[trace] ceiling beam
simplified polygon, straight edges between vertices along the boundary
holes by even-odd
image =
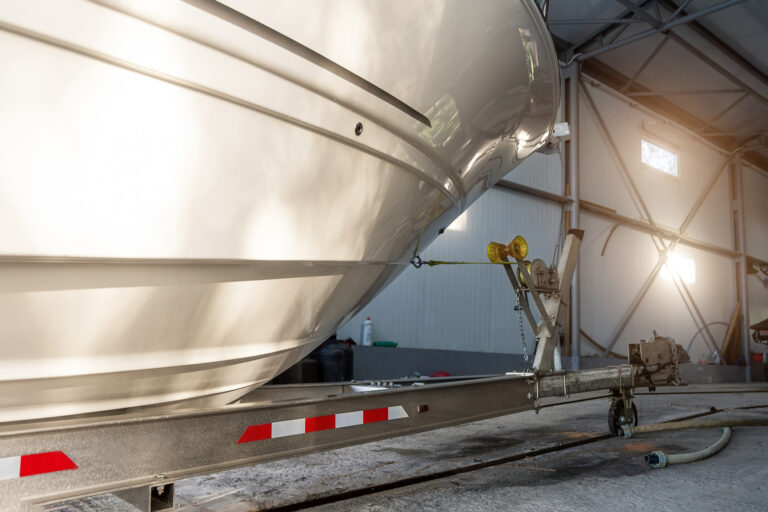
[[[607,23],[607,24],[595,32],[580,41],[573,44],[570,49],[574,53],[578,53],[583,48],[590,45],[595,42],[602,39],[607,36],[610,31],[618,28],[622,30],[629,26],[629,24],[623,23],[619,24],[615,23]],[[633,19],[635,15],[631,10],[627,10],[618,16],[619,19]],[[647,6],[651,0],[644,0],[639,5],[641,8]]]
[[[665,35],[664,37],[651,53],[634,73],[628,82],[622,87],[621,92],[625,92],[637,79],[647,67],[663,48],[669,40],[669,36]]]
[[[644,14],[642,20],[654,26],[660,24],[653,15],[643,10],[654,1],[673,13],[666,22],[678,21],[688,17],[686,27],[693,30],[727,56],[768,86],[768,75],[759,69],[703,26],[699,21],[690,19],[691,14],[685,11],[691,0],[643,0],[635,4]],[[726,151],[733,151],[738,145],[740,141],[736,134],[726,134],[720,131],[710,134],[700,132],[702,127],[711,127],[717,119],[702,120],[663,97],[649,95],[632,98],[639,104],[661,115],[679,123],[695,133],[699,133],[702,138]],[[582,63],[584,72],[614,89],[625,94],[630,93],[654,93],[649,89],[633,82],[638,78],[633,80],[596,59],[591,59]],[[558,53],[565,62],[576,54],[613,33],[618,34],[630,25],[629,23],[608,24],[581,41],[573,44],[553,35]],[[687,50],[738,86],[743,87],[747,95],[755,97],[759,102],[766,104],[766,98],[715,62],[706,54],[672,31],[667,34]],[[746,151],[744,155],[745,160],[768,173],[768,156],[755,151]],[[629,9],[617,17],[621,19],[635,18],[636,12]]]
[[[768,74],[764,71],[756,66],[753,62],[731,47],[699,22],[700,21],[690,21],[687,26],[712,45],[747,71],[756,78],[768,86]],[[674,0],[657,0],[666,8],[675,11],[680,9],[680,15],[685,16],[689,14],[684,10],[688,3],[687,1],[680,5]]]
[[[688,5],[692,0],[685,0],[670,16],[667,20],[672,20],[676,18],[679,14],[681,14]],[[656,3],[658,7],[659,2],[657,1]]]
[[[548,20],[548,25],[565,25],[588,24],[613,24],[636,23],[640,23],[644,21],[633,18],[629,19],[625,18],[618,18],[614,19],[570,19],[552,20]]]
[[[747,0],[727,0],[697,12],[672,20],[665,22],[659,20],[654,16],[641,9],[629,0],[618,0],[621,4],[635,7],[634,11],[642,18],[652,25],[652,28],[590,51],[586,52],[579,56],[579,60],[585,60],[595,56],[649,37],[659,33],[666,33],[673,28],[693,21],[697,19],[744,2]]]
[[[690,90],[652,90],[645,92],[640,92],[628,93],[627,95],[632,97],[641,96],[675,96],[698,95],[712,95],[744,93],[743,89],[692,89]]]
[[[674,41],[714,70],[748,93],[759,102],[768,107],[768,98],[741,80],[735,75],[715,61],[711,57],[679,35],[669,29],[682,23],[691,23],[698,17],[710,14],[745,1],[746,0],[728,0],[674,20],[669,20],[662,25],[654,16],[641,9],[635,9],[636,14],[655,27],[656,31],[662,31],[672,37]],[[584,59],[599,53],[605,50],[599,49],[583,55],[579,58]],[[634,5],[633,0],[616,0],[626,5]],[[675,12],[682,11],[679,7]]]
[[[660,23],[662,20],[653,16],[640,6],[644,4],[635,4],[633,0],[615,0],[619,3],[623,5],[637,16],[640,18],[652,18],[654,23]]]
[[[696,133],[706,122],[663,97],[657,96],[639,96],[630,99],[636,103],[645,107],[658,114],[675,122]],[[597,59],[593,59],[582,63],[582,70],[584,74],[595,79],[616,91],[620,91],[623,85],[629,80],[627,76]],[[712,135],[705,133],[699,135],[705,140],[729,152],[738,147],[739,140],[735,136],[725,135]],[[746,161],[768,173],[768,157],[755,151],[748,151],[743,155]],[[625,93],[652,92],[651,90],[635,82]]]
[[[744,100],[748,98],[749,94],[745,92],[738,98],[705,123],[705,124],[698,129],[699,133],[703,133],[706,129],[719,120],[739,104]]]

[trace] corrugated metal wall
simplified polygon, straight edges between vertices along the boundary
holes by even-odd
[[[655,224],[678,230],[712,177],[725,162],[727,157],[694,137],[652,116],[599,88],[587,85],[587,91],[591,94]],[[601,343],[610,339],[620,320],[638,293],[658,259],[658,253],[649,235],[623,226],[617,228],[606,245],[606,241],[615,223],[595,214],[582,211],[581,224],[586,233],[581,253],[582,330]],[[580,104],[581,140],[581,193],[582,199],[613,209],[620,214],[634,218],[645,218],[638,201],[633,199],[618,169],[619,165],[596,121],[596,117],[585,100]],[[687,348],[697,328],[673,281],[662,273],[658,275],[619,338],[615,350],[624,355],[627,342],[651,337],[653,328],[663,335],[671,336]],[[674,253],[695,262],[695,281],[687,285],[706,322],[728,322],[735,306],[736,296],[733,260],[679,244]],[[732,247],[733,236],[730,217],[728,173],[723,172],[686,232],[694,238],[724,247]],[[642,164],[640,156],[641,138],[663,143],[676,149],[679,155],[679,178],[672,178]],[[694,358],[711,351],[705,344],[704,337],[699,334],[688,352]],[[721,344],[727,326],[711,325],[711,333]],[[582,353],[597,352],[584,339]]]
[[[339,330],[338,336],[359,340],[363,319],[372,318],[374,339],[396,341],[401,347],[447,349],[521,354],[522,346],[512,289],[503,270],[492,265],[450,265],[407,269],[388,287],[355,317]],[[489,191],[474,204],[443,234],[421,253],[423,259],[462,261],[487,261],[486,246],[490,241],[509,242],[516,234],[522,234],[529,242],[531,254],[551,261],[561,222],[561,207],[516,192],[496,188]],[[563,189],[560,155],[545,156],[536,154],[523,163],[506,178],[526,185],[561,194]],[[531,330],[525,325],[529,349],[533,346]]]
[[[370,315],[374,323],[374,339],[397,341],[399,346],[514,353],[522,350],[511,288],[501,268],[486,266],[442,266],[417,270],[410,267],[337,334],[359,340],[362,321]],[[711,178],[727,157],[693,136],[596,87],[587,86],[656,224],[677,230]],[[586,231],[581,253],[581,326],[584,331],[599,342],[607,341],[658,259],[658,254],[648,234],[619,226],[604,245],[615,223],[601,216],[582,210],[582,228]],[[505,242],[521,233],[529,242],[532,256],[551,261],[562,223],[560,205],[496,187],[470,207],[452,231],[447,231],[421,254],[426,259],[484,261],[486,244],[491,240]],[[619,172],[618,164],[583,97],[580,106],[581,198],[635,218],[643,217]],[[624,354],[627,342],[651,336],[653,328],[687,347],[697,329],[690,313],[670,278],[659,274],[620,337],[614,350]],[[728,322],[737,301],[732,259],[680,245],[675,253],[694,261],[696,279],[687,286],[707,322]],[[693,237],[725,248],[733,247],[728,172],[723,172],[686,232]],[[745,167],[745,192],[747,196],[747,235],[749,253],[768,260],[768,179]],[[559,155],[534,155],[506,177],[510,180],[558,194],[563,194],[563,168]],[[676,179],[666,177],[640,163],[640,141],[643,136],[675,147],[680,153],[680,176]],[[765,282],[750,276],[752,321],[768,316]],[[700,334],[689,348],[693,359],[710,351]],[[726,327],[715,323],[710,330],[720,344]],[[599,352],[583,338],[582,355]],[[526,326],[530,349],[532,335]]]
[[[768,262],[768,174],[755,169],[744,167],[745,224],[747,248],[748,254]],[[749,310],[750,320],[752,324],[768,318],[768,276],[759,273],[746,276],[749,294]],[[758,352],[765,352],[767,347],[763,346],[753,348]]]

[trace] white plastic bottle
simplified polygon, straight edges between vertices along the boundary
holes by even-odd
[[[372,341],[372,322],[369,316],[362,324],[362,346],[372,346],[373,342]]]

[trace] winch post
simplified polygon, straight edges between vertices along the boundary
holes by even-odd
[[[529,291],[540,316],[540,323],[542,323],[547,332],[554,333],[556,329],[555,326],[554,319],[550,317],[550,312],[546,302],[549,300],[549,296],[542,298],[542,296],[536,288],[533,282],[533,280],[527,268],[524,260],[517,258],[516,257],[518,269]],[[539,330],[537,326],[534,330],[537,332],[537,338]]]
[[[542,372],[553,371],[555,345],[559,342],[559,330],[562,325],[562,319],[565,308],[568,304],[570,287],[577,261],[581,242],[584,234],[583,230],[569,230],[564,243],[563,250],[558,265],[558,286],[557,291],[540,294],[534,287],[528,287],[535,303],[542,302],[544,311],[539,310],[543,318],[535,327],[537,342],[536,350],[534,358],[533,369]],[[518,267],[522,268],[526,282],[531,283],[530,277],[525,270],[525,265],[518,261]]]

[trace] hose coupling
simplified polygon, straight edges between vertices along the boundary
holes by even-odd
[[[660,451],[654,451],[649,454],[645,456],[645,461],[655,468],[662,468],[667,466],[668,459],[664,452]]]

